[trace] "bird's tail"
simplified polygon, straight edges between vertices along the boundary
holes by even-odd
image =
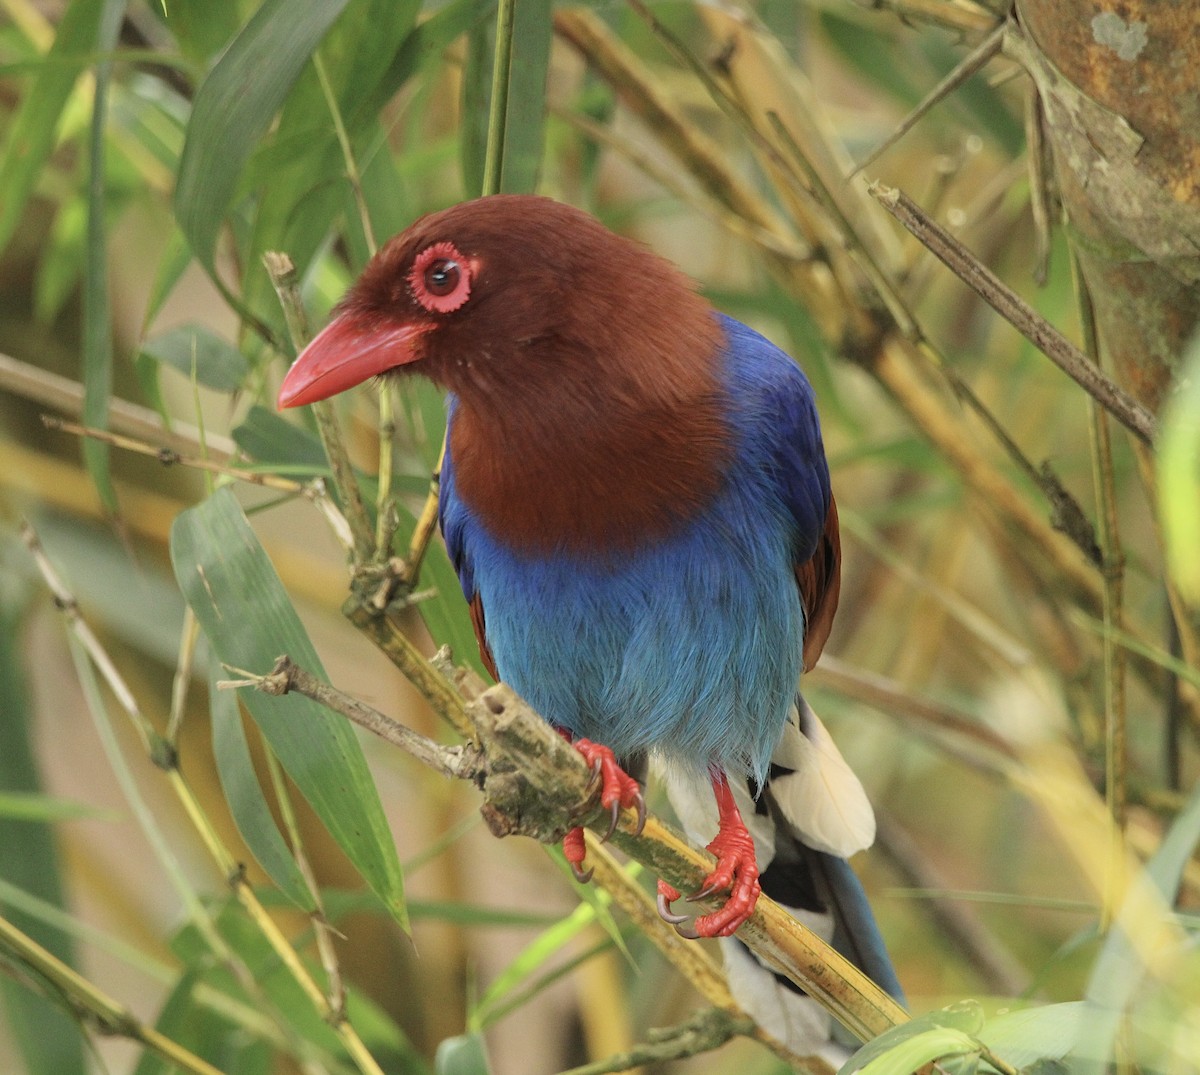
[[[763,892],[824,939],[902,1004],[903,994],[864,891],[846,858],[874,842],[875,818],[864,789],[807,703],[799,696],[761,789],[734,781],[735,798],[755,842]],[[834,1031],[829,1015],[797,985],[759,961],[736,937],[721,940],[730,987],[739,1003],[766,1030],[800,1055],[820,1055],[838,1066],[848,1055],[846,1045]],[[667,787],[674,808],[690,837],[703,844],[712,836],[716,820],[704,785],[680,772],[668,772]]]

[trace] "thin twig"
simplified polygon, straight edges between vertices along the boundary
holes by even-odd
[[[1048,465],[1034,466],[996,417],[965,380],[959,376],[927,337],[896,287],[871,252],[860,241],[854,226],[846,216],[813,163],[779,117],[771,112],[768,117],[777,135],[788,149],[807,180],[815,197],[833,219],[839,239],[865,276],[891,316],[898,331],[944,378],[959,399],[976,414],[1018,466],[1044,494],[1051,508],[1052,524],[1071,539],[1088,558],[1099,564],[1093,529],[1080,507]]]
[[[1107,929],[1115,919],[1125,892],[1128,759],[1126,696],[1126,654],[1108,631],[1103,635],[1105,736],[1105,793],[1111,817],[1110,879],[1103,903],[1102,928]],[[1111,443],[1106,412],[1095,402],[1091,408],[1090,435],[1093,479],[1098,510],[1104,586],[1103,617],[1109,632],[1124,630],[1124,556],[1120,536]],[[1072,254],[1071,263],[1085,347],[1092,361],[1099,364],[1099,345],[1091,294],[1076,257]]]
[[[263,675],[227,666],[228,670],[243,678],[219,681],[217,687],[224,689],[251,687],[269,695],[280,696],[292,692],[300,694],[343,716],[412,756],[427,766],[450,778],[474,780],[479,774],[482,761],[478,751],[469,745],[445,747],[410,729],[401,723],[330,685],[298,666],[286,654],[277,660],[270,673]]]
[[[151,760],[164,772],[176,797],[236,897],[292,977],[334,1029],[340,1041],[364,1075],[383,1075],[379,1066],[344,1013],[335,1011],[295,950],[259,900],[242,869],[221,838],[181,772],[175,750],[144,718],[131,690],[79,612],[75,599],[50,563],[31,524],[22,521],[21,535],[71,628],[72,652],[86,691],[95,680],[93,668],[98,669],[139,732]],[[221,937],[201,901],[190,890],[170,848],[127,772],[118,771],[129,799],[166,870],[176,879],[176,886],[210,947],[233,971],[236,978],[253,993],[259,991],[252,975]],[[109,756],[118,759],[120,751],[113,739]],[[94,709],[102,708],[97,688]]]
[[[101,441],[112,446],[155,458],[165,466],[179,465],[288,493],[306,493],[309,489],[305,484],[282,476],[234,467],[197,456],[186,455],[166,446],[156,446],[136,438],[84,425],[56,416],[44,414],[40,417],[45,428]]]
[[[1044,115],[1038,89],[1031,79],[1027,89],[1025,111],[1026,157],[1029,175],[1030,207],[1035,233],[1033,280],[1041,288],[1048,278],[1051,246],[1049,201]]]
[[[1051,324],[1035,311],[1001,281],[957,240],[931,219],[902,191],[874,182],[867,188],[875,198],[963,281],[1139,438],[1148,445],[1153,443],[1156,421],[1149,412],[1104,374]]]
[[[891,133],[864,158],[847,176],[847,180],[853,179],[911,130],[929,110],[963,84],[1001,51],[1005,30],[1005,23],[1000,23],[952,70],[932,88],[929,92],[904,118]]]
[[[323,400],[313,404],[313,411],[332,472],[334,484],[353,536],[354,559],[357,564],[365,564],[373,558],[373,531],[331,401]],[[295,267],[286,254],[268,251],[263,256],[263,261],[284,312],[294,348],[299,352],[308,341],[307,321],[298,289]]]
[[[78,418],[82,417],[83,387],[79,382],[21,361],[7,354],[0,353],[0,389],[13,394]],[[201,442],[198,428],[188,423],[173,421],[169,428],[157,411],[116,397],[109,400],[109,416],[112,430],[145,439],[166,441],[185,451],[199,451]],[[209,452],[230,459],[238,450],[232,438],[210,433],[204,438]]]
[[[131,1010],[92,984],[5,918],[0,916],[0,947],[47,984],[57,999],[65,1001],[77,1015],[107,1035],[124,1037],[139,1043],[173,1067],[198,1075],[222,1075],[219,1070],[172,1039],[140,1021]]]
[[[312,61],[334,128],[344,162],[367,248],[371,256],[375,253],[377,246],[363,189],[362,179],[344,121],[323,60],[319,51],[313,53]]]
[[[293,859],[309,893],[313,908],[310,915],[319,956],[328,981],[327,1004],[335,1019],[342,1020],[346,1015],[346,994],[344,982],[333,941],[333,931],[328,920],[320,886],[304,848],[301,831],[293,806],[282,766],[260,729],[259,736],[283,828],[286,833]]]
[[[996,23],[996,16],[981,6],[966,0],[851,0],[857,6],[870,9],[889,11],[895,14],[900,21],[905,23],[920,22],[964,34],[978,33],[990,29]]]
[[[560,1075],[607,1075],[611,1073],[624,1072],[639,1066],[661,1064],[671,1060],[683,1059],[719,1048],[735,1036],[750,1036],[756,1024],[747,1016],[739,1017],[719,1008],[707,1008],[674,1027],[650,1030],[647,1041],[625,1052],[612,1055],[600,1060],[569,1069]]]
[[[172,746],[161,736],[142,712],[135,697],[90,626],[80,613],[77,601],[48,557],[36,531],[28,519],[20,522],[20,536],[36,565],[59,610],[63,613],[73,634],[116,697],[119,704],[129,716],[143,748],[154,763],[164,769],[173,767],[176,759]]]
[[[430,483],[425,502],[413,528],[406,556],[398,572],[406,587],[411,590],[417,583],[423,561],[437,528],[440,497],[440,480],[447,447],[447,439],[444,435],[437,464],[430,477]]]

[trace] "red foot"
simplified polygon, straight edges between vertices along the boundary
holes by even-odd
[[[607,841],[616,829],[622,808],[636,809],[637,815],[636,834],[641,832],[646,819],[646,809],[640,785],[620,768],[611,749],[586,739],[574,740],[573,745],[590,765],[593,774],[588,790],[589,799],[598,785],[600,789],[600,804],[611,812],[611,821],[602,841]],[[581,883],[589,882],[593,870],[583,870],[583,864],[586,852],[582,828],[577,827],[569,831],[563,841],[564,854],[577,880]],[[569,739],[570,734],[560,729],[560,734]]]
[[[585,871],[582,866],[586,855],[583,828],[577,827],[572,829],[564,836],[562,845],[564,854],[575,878],[581,884],[589,883],[594,871],[590,868]]]
[[[718,859],[717,866],[705,879],[700,889],[688,896],[689,901],[702,900],[721,891],[729,890],[729,895],[725,903],[718,911],[698,917],[690,927],[686,925],[686,916],[675,915],[670,906],[681,894],[671,886],[660,880],[657,885],[659,914],[683,936],[692,938],[731,936],[752,914],[761,891],[753,841],[743,822],[723,772],[716,770],[711,777],[718,808],[719,828],[716,837],[706,846]]]

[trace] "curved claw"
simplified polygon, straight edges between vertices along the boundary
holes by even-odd
[[[717,883],[711,881],[686,897],[687,902],[698,902],[708,898],[713,895],[722,890],[722,886]]]
[[[688,921],[690,916],[678,914],[672,911],[670,902],[663,893],[659,893],[657,897],[657,908],[659,916],[666,922],[671,925],[677,927],[681,924]]]
[[[694,922],[686,925],[679,924],[675,925],[675,932],[682,938],[689,940],[699,940],[702,935],[696,930]]]
[[[587,784],[585,788],[585,796],[589,798],[600,788],[603,780],[603,767],[602,760],[598,757],[592,762],[591,769],[591,773]]]
[[[637,812],[637,818],[634,835],[641,835],[645,825],[647,817],[647,809],[643,795],[639,791],[634,802],[634,806]]]
[[[594,875],[594,868],[590,868],[583,870],[580,865],[574,862],[569,862],[572,873],[576,881],[581,884],[588,884]]]
[[[616,830],[620,816],[621,806],[620,801],[614,800],[610,810],[611,815],[610,824],[607,830],[601,838],[601,843],[606,843],[612,836]]]

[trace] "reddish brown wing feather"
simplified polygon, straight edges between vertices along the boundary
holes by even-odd
[[[795,572],[806,617],[806,628],[803,649],[804,671],[810,670],[818,660],[830,632],[840,593],[840,533],[836,503],[831,495],[823,534],[812,557],[804,563],[797,565]]]
[[[486,638],[485,619],[483,604],[480,596],[477,592],[471,599],[469,605],[470,617],[477,640],[482,661],[486,669],[497,682],[501,679],[498,674],[493,656]]]

